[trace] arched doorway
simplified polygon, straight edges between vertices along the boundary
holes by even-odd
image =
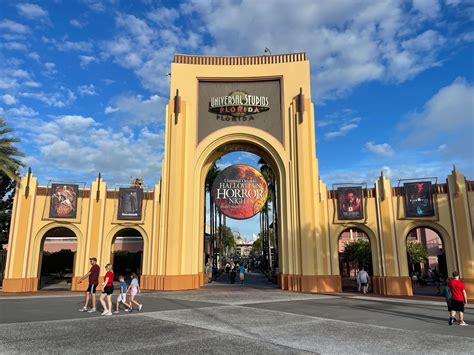
[[[141,275],[143,271],[143,257],[144,241],[143,237],[139,231],[133,228],[123,228],[116,233],[113,238],[111,250],[112,254],[111,261],[117,279],[118,275],[122,275],[127,279],[133,271],[136,275]]]
[[[268,160],[268,154],[264,154],[256,147],[250,144],[237,144],[233,143],[221,148],[220,153],[212,160],[206,175],[204,190],[205,199],[204,232],[203,267],[206,281],[214,280],[219,284],[240,284],[238,277],[238,270],[235,280],[231,277],[233,267],[243,265],[246,270],[244,286],[259,287],[275,287],[278,282],[279,265],[278,232],[278,206],[277,202],[278,190],[277,176],[272,165]],[[262,176],[266,183],[268,190],[268,197],[260,212],[249,218],[242,219],[229,217],[222,213],[215,204],[212,188],[214,181],[221,171],[234,164],[242,164],[257,170]]]
[[[363,268],[367,272],[372,280],[373,274],[373,264],[370,239],[368,235],[363,230],[356,228],[347,228],[339,234],[338,241],[339,269],[341,277],[342,291],[345,292],[358,292],[357,273]],[[369,282],[368,290],[372,293],[372,287]]]
[[[446,255],[444,244],[440,234],[434,229],[422,226],[412,229],[408,234],[406,239],[407,247],[407,251],[408,269],[412,280],[413,294],[430,295],[441,295],[442,291],[441,287],[444,285],[448,274]]]
[[[39,289],[44,290],[70,290],[72,278],[74,274],[75,259],[77,248],[77,236],[71,229],[64,227],[55,227],[46,232],[41,242],[39,264]]]

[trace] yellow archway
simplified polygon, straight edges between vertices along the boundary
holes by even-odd
[[[372,258],[372,264],[374,276],[381,276],[381,259],[380,257],[378,240],[377,240],[375,232],[370,229],[367,225],[360,223],[345,223],[339,227],[331,237],[332,241],[331,243],[334,247],[332,253],[332,261],[334,266],[337,271],[336,274],[340,275],[341,273],[339,269],[339,249],[338,245],[341,234],[345,231],[349,229],[356,229],[360,230],[365,233],[368,237],[370,242]]]
[[[103,244],[102,253],[100,258],[101,262],[105,264],[111,262],[112,248],[113,243],[114,239],[119,232],[126,229],[132,229],[137,231],[141,236],[143,240],[142,268],[142,275],[148,275],[150,272],[150,246],[149,248],[150,243],[149,238],[145,230],[141,226],[135,225],[118,225],[111,229],[104,240]]]
[[[286,269],[282,266],[288,258],[288,244],[285,237],[285,232],[288,224],[287,217],[287,213],[284,213],[287,201],[286,196],[287,173],[283,158],[284,154],[282,145],[274,137],[263,131],[258,136],[253,133],[242,132],[242,127],[229,127],[217,131],[207,137],[201,143],[198,147],[199,157],[194,166],[194,172],[195,176],[199,177],[199,183],[195,185],[195,210],[200,211],[198,214],[194,214],[194,230],[196,234],[193,239],[199,241],[198,246],[196,249],[197,255],[198,265],[196,265],[197,272],[202,272],[202,252],[204,245],[204,204],[205,195],[204,188],[206,176],[211,164],[221,156],[231,151],[226,151],[221,148],[228,146],[238,147],[238,145],[247,146],[256,148],[255,153],[267,160],[274,170],[278,187],[278,213],[280,217],[278,221],[278,229],[280,232],[278,236],[280,272]]]
[[[446,229],[436,222],[427,220],[417,220],[406,225],[399,237],[400,255],[400,268],[403,276],[409,276],[407,252],[407,238],[410,231],[419,228],[427,228],[432,230],[438,234],[442,241],[443,247],[446,254],[446,260],[448,271],[448,275],[458,268],[455,264],[455,260],[456,260],[453,242],[450,233],[448,233]]]
[[[72,277],[71,290],[76,290],[76,284],[75,279],[81,276],[82,267],[82,262],[84,258],[85,242],[81,231],[74,224],[66,224],[55,222],[51,222],[42,227],[34,237],[30,260],[27,269],[30,277],[34,277],[39,279],[40,267],[40,257],[42,250],[44,238],[48,232],[56,228],[63,228],[68,229],[75,234],[77,241],[77,248]],[[39,281],[36,288],[37,290],[39,287]]]

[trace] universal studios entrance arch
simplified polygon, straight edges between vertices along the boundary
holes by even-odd
[[[320,180],[315,145],[314,113],[311,101],[310,64],[304,53],[243,57],[219,57],[176,55],[172,62],[170,97],[166,112],[166,138],[161,180],[150,192],[132,188],[111,190],[100,177],[87,188],[78,184],[66,183],[38,186],[36,178],[30,173],[22,177],[15,198],[4,287],[5,292],[36,291],[39,286],[41,254],[45,236],[56,227],[66,228],[76,237],[77,243],[72,274],[72,290],[82,290],[86,286],[76,281],[88,271],[88,257],[97,256],[101,265],[111,262],[112,240],[124,229],[133,230],[143,238],[143,254],[141,272],[141,287],[152,290],[187,290],[201,287],[204,283],[205,178],[209,168],[216,159],[231,151],[244,150],[260,155],[272,168],[276,178],[279,276],[278,284],[281,289],[302,292],[341,292],[341,283],[338,240],[342,233],[349,228],[359,229],[369,237],[372,256],[373,288],[375,293],[390,295],[409,295],[413,293],[407,256],[407,236],[414,228],[425,227],[436,231],[442,240],[448,272],[459,270],[466,283],[471,298],[474,293],[474,248],[473,244],[474,184],[455,169],[444,182],[429,178],[415,180],[418,185],[412,188],[402,182],[393,187],[383,174],[370,186],[348,182],[349,186],[330,189]],[[61,208],[54,207],[66,199],[69,203]],[[119,206],[132,206],[124,213]],[[238,197],[249,197],[240,191]]]

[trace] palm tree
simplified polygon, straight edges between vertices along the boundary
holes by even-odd
[[[12,180],[18,180],[18,169],[23,166],[22,162],[17,158],[25,156],[19,150],[12,144],[20,142],[20,139],[11,137],[7,137],[13,130],[7,127],[6,122],[4,118],[0,117],[0,173],[2,173]]]
[[[270,238],[275,236],[275,232],[270,235],[269,226],[270,228],[270,222],[269,213],[272,209],[269,204],[271,202],[273,209],[272,216],[273,222],[272,224],[275,229],[275,190],[274,192],[275,184],[275,175],[273,170],[269,164],[261,157],[258,162],[260,166],[260,171],[263,176],[269,185],[268,198],[261,212],[261,226],[263,241],[263,259],[265,263],[265,267],[275,269],[275,258],[277,254],[277,246],[275,240],[270,241]],[[275,256],[272,261],[271,258],[271,245],[274,245]],[[272,265],[267,264],[270,260]]]
[[[210,224],[211,246],[211,253],[213,256],[213,266],[217,268],[217,259],[215,253],[217,251],[216,238],[216,217],[215,219],[216,211],[216,207],[214,204],[212,193],[212,187],[213,183],[220,171],[215,161],[210,168],[206,177],[205,184],[205,192],[209,193],[210,199]],[[206,221],[206,212],[204,215],[205,223]],[[203,209],[206,211],[206,204]],[[205,205],[206,203],[206,197],[205,199]]]

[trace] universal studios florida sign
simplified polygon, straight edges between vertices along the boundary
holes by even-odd
[[[211,97],[209,104],[209,112],[216,114],[220,116],[227,116],[227,120],[231,120],[235,121],[240,120],[245,121],[254,119],[252,115],[267,111],[270,109],[269,104],[269,97],[263,96],[251,95],[244,91],[240,90],[236,90],[225,96]]]

